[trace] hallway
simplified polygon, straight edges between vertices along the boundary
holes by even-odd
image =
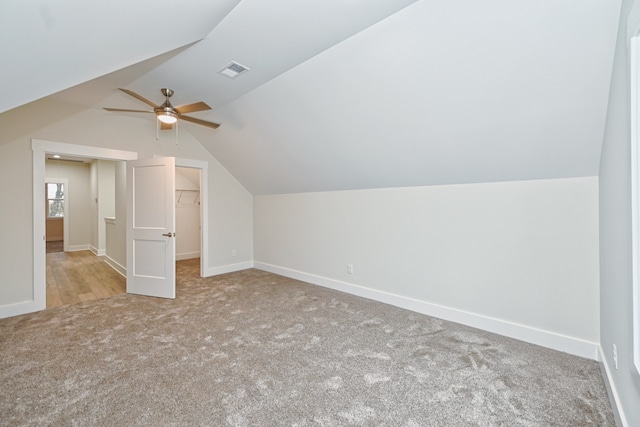
[[[124,293],[126,288],[126,279],[112,268],[104,261],[104,257],[99,257],[88,251],[79,251],[77,252],[47,252],[46,257],[46,307],[49,308],[86,301],[104,298]]]

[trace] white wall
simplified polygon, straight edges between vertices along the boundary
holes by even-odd
[[[108,236],[107,241],[106,253],[107,261],[117,270],[124,275],[126,275],[126,184],[126,162],[120,161],[114,163],[114,193],[115,211],[114,209],[115,224],[111,225],[111,232]]]
[[[96,248],[99,255],[104,255],[106,252],[106,224],[104,220],[105,217],[115,217],[115,162],[104,160],[98,160],[93,163],[97,163],[97,227],[97,244]]]
[[[65,189],[68,206],[69,243],[67,242],[69,250],[82,249],[87,249],[90,243],[91,233],[91,218],[90,167],[88,163],[74,163],[62,161],[51,160],[47,160],[45,166],[45,173],[47,178],[60,178],[69,180],[68,188]]]
[[[632,304],[631,199],[631,173],[629,80],[627,21],[632,9],[640,13],[640,2],[625,0],[622,7],[609,101],[608,112],[600,168],[600,220],[601,348],[608,378],[618,402],[622,417],[626,420],[628,426],[640,426],[640,378],[635,372],[632,362],[633,333]],[[614,367],[612,350],[614,343],[618,349],[618,369]],[[640,28],[639,13],[630,29]]]
[[[489,318],[500,333],[511,334],[508,330],[515,329],[520,338],[594,358],[599,339],[598,238],[598,182],[596,177],[585,178],[406,188],[258,196],[254,198],[255,262],[258,267],[405,306],[419,306],[423,311],[451,316],[455,320],[480,326]],[[347,264],[353,264],[354,275],[347,274]],[[443,307],[451,310],[437,313]]]
[[[209,212],[209,273],[223,272],[245,267],[252,259],[252,196],[190,134],[187,125],[180,127],[180,141],[176,145],[174,132],[163,133],[159,141],[155,139],[155,125],[153,121],[108,113],[100,110],[83,110],[78,107],[46,99],[0,114],[0,178],[13,184],[2,188],[2,196],[9,196],[15,203],[15,209],[2,211],[3,243],[0,247],[0,261],[3,267],[0,271],[0,318],[14,306],[33,300],[33,241],[32,160],[31,139],[36,139],[138,152],[138,158],[152,157],[156,154],[208,162]],[[237,248],[237,257],[232,257],[230,251]],[[216,138],[213,130],[210,138]]]

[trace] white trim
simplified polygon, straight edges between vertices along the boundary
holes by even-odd
[[[419,313],[462,324],[534,344],[539,345],[589,359],[597,360],[598,355],[597,351],[598,343],[592,342],[494,318],[464,311],[365,287],[269,264],[254,261],[254,268],[270,272],[332,289],[399,307]]]
[[[627,18],[627,25],[626,29],[627,37],[627,43],[630,43],[634,37],[638,35],[640,26],[640,4],[637,2],[635,2]]]
[[[601,346],[598,346],[599,359],[599,363],[602,374],[616,422],[616,425],[624,427],[628,427],[629,424],[623,411],[619,395],[612,377],[608,362],[606,358],[606,355]]]
[[[202,277],[209,277],[233,272],[238,271],[249,269],[254,267],[254,261],[247,261],[247,262],[225,265],[211,268],[206,271],[206,275]]]
[[[105,262],[116,271],[124,277],[126,278],[126,268],[116,261],[107,255],[105,255]]]
[[[135,160],[138,158],[138,153],[134,152],[98,147],[65,143],[45,140],[32,139],[32,149],[44,152],[55,153],[80,157],[84,157],[93,159],[112,160],[122,161]]]
[[[91,250],[91,246],[89,244],[86,244],[82,245],[76,245],[70,246],[69,245],[68,250],[64,250],[67,252],[71,252],[84,251]]]
[[[186,260],[190,259],[199,258],[200,256],[200,252],[185,252],[187,253],[176,254],[176,261]]]
[[[45,230],[45,211],[42,206],[42,200],[44,200],[45,165],[46,153],[53,153],[98,159],[127,161],[137,159],[138,154],[134,152],[50,141],[35,139],[31,140],[32,151],[33,195],[32,203],[33,213],[33,280],[32,284],[33,294],[33,301],[18,304],[21,308],[12,309],[10,305],[7,312],[21,314],[46,309],[46,253]],[[4,314],[4,307],[0,307]]]
[[[631,196],[632,218],[632,324],[632,355],[635,374],[640,375],[640,256],[640,173],[639,169],[640,159],[640,135],[639,131],[640,119],[639,115],[640,101],[640,83],[637,76],[640,66],[640,41],[638,36],[631,38],[630,55],[630,113],[631,135]]]
[[[0,307],[0,318],[4,318],[16,316],[42,310],[35,300],[30,300],[32,301],[28,301],[1,306]]]
[[[33,226],[33,274],[32,291],[33,299],[32,303],[24,307],[29,310],[22,313],[41,310],[46,309],[46,217],[45,210],[41,205],[44,195],[45,169],[45,150],[38,145],[34,145],[34,141],[32,141],[32,148],[33,188],[32,192]]]

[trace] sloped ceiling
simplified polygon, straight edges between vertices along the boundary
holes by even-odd
[[[54,2],[45,0],[22,1],[18,0],[3,0],[0,4],[0,52],[2,60],[0,75],[3,86],[3,92],[0,98],[0,113],[7,110],[120,69],[202,39],[237,5],[240,0],[219,0],[206,2],[199,0],[185,0],[180,2],[178,8],[176,1],[140,0],[135,1],[115,0],[100,2],[77,0],[59,0]]]
[[[217,131],[185,123],[181,128],[189,131],[253,194],[260,194],[539,179],[597,175],[603,134],[620,2],[616,0],[519,1],[339,0],[317,2],[244,0],[227,2],[185,2],[187,11],[194,11],[193,25],[181,4],[171,18],[155,25],[145,14],[156,6],[110,15],[110,31],[91,31],[84,26],[68,31],[69,46],[59,48],[47,42],[45,59],[74,78],[61,78],[58,73],[44,83],[25,71],[35,63],[43,64],[38,45],[46,30],[19,41],[20,48],[10,48],[13,68],[0,72],[26,90],[13,90],[9,108],[69,87],[50,98],[88,108],[114,107],[137,108],[145,106],[116,90],[123,85],[160,104],[160,87],[172,87],[176,105],[203,100],[215,109],[191,115],[223,124]],[[33,6],[29,14],[13,0],[14,9],[45,27],[50,14],[56,22],[104,13],[99,6],[73,14],[61,7],[48,11]],[[232,60],[252,69],[233,81],[216,73]],[[73,73],[88,61],[92,72]],[[109,54],[101,55],[83,47],[92,45]],[[0,5],[0,19],[7,21],[6,6]],[[121,49],[126,52],[114,60],[110,55]],[[96,66],[82,54],[101,60]],[[153,2],[168,13],[164,2]],[[215,11],[201,3],[216,3]],[[127,1],[120,10],[132,9]]]

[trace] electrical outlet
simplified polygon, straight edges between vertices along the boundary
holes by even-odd
[[[232,249],[231,252],[231,256],[233,257],[237,256],[237,251],[236,249]]]
[[[617,347],[614,343],[613,346],[613,360],[616,371],[618,368],[618,356]]]
[[[347,273],[348,275],[352,275],[354,274],[353,265],[351,264],[347,264]]]

